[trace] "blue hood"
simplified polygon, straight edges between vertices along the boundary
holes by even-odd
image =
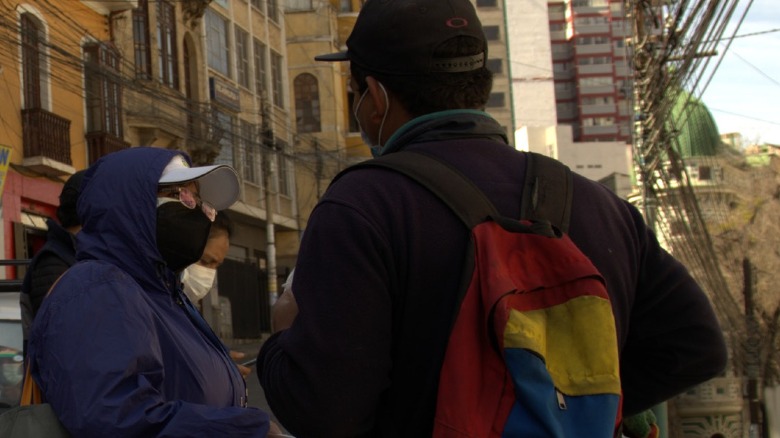
[[[106,261],[120,268],[130,275],[147,291],[165,291],[164,283],[160,279],[164,262],[157,247],[156,230],[157,188],[162,171],[175,155],[186,155],[179,151],[148,147],[137,147],[108,154],[93,164],[85,174],[83,188],[77,207],[77,211],[84,228],[77,235],[77,260],[96,259]]]

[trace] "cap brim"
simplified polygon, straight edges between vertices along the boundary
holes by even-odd
[[[315,56],[314,60],[319,61],[337,62],[340,61],[349,61],[349,57],[347,51],[342,52],[319,55]]]
[[[213,165],[211,166],[192,167],[169,169],[159,181],[160,185],[185,183],[197,180],[199,184],[199,195],[202,200],[209,203],[217,210],[223,210],[228,208],[240,198],[240,186],[238,176],[234,169],[225,165]]]

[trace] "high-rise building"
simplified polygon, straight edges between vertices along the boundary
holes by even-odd
[[[513,90],[515,94],[515,122],[518,129],[523,126],[536,127],[548,126],[551,120],[558,124],[571,125],[575,142],[602,141],[614,141],[631,142],[631,104],[632,97],[626,40],[630,33],[630,22],[626,20],[623,0],[534,0],[530,2],[507,2],[507,20],[510,31],[510,56],[513,68]],[[552,91],[554,107],[549,99]]]
[[[516,143],[518,148],[546,154],[559,159],[576,171],[594,180],[631,174],[630,144],[632,135],[632,94],[626,40],[630,33],[629,23],[626,19],[623,0],[534,0],[515,2],[505,0],[509,61],[511,65],[511,85]]]

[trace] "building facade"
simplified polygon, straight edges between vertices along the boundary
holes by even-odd
[[[351,31],[364,0],[286,0],[287,42],[292,96],[296,107],[296,133],[295,148],[297,153],[300,210],[303,224],[307,213],[322,194],[328,183],[339,171],[350,164],[370,158],[369,148],[362,142],[358,124],[354,116],[355,93],[349,86],[349,63],[314,62],[315,55],[346,50],[346,41]],[[486,109],[504,128],[512,142],[513,123],[511,91],[509,83],[510,70],[503,0],[474,0],[489,42],[488,66],[494,73],[494,86]]]
[[[368,157],[367,148],[362,147],[357,127],[351,115],[352,96],[348,85],[349,71],[346,63],[330,63],[314,61],[316,55],[342,50],[347,33],[343,29],[351,29],[361,5],[360,1],[293,0],[286,3],[286,30],[291,99],[295,107],[294,147],[296,158],[296,176],[301,228],[305,226],[309,215],[335,175],[350,163]]]
[[[234,299],[253,311],[241,317],[256,323],[242,331],[245,337],[259,337],[268,327],[268,306],[277,292],[278,277],[284,278],[295,262],[299,230],[290,99],[283,8],[276,1],[208,0],[122,0],[107,2],[34,0],[19,4],[4,2],[0,32],[11,49],[0,54],[0,65],[9,104],[1,109],[0,145],[11,148],[9,169],[3,194],[4,259],[24,259],[32,256],[45,237],[45,218],[54,215],[63,181],[74,171],[85,168],[105,154],[128,147],[149,146],[179,150],[190,154],[195,165],[221,163],[233,166],[239,173],[242,188],[240,201],[228,210],[235,227],[228,258],[231,272],[220,272],[218,279],[243,276],[251,283],[229,284]],[[223,310],[217,292],[203,309],[218,315]],[[6,276],[12,278],[22,273],[6,268]]]
[[[0,76],[5,83],[4,104],[0,111],[0,145],[10,148],[9,163],[2,195],[3,251],[4,259],[27,259],[44,243],[46,230],[45,218],[54,216],[63,182],[71,175],[110,149],[126,147],[123,137],[121,117],[121,95],[117,73],[121,63],[111,40],[109,15],[119,10],[134,7],[135,1],[120,1],[97,5],[88,2],[28,1],[29,2],[0,2],[0,33],[6,49],[0,53]],[[5,268],[5,278],[14,278],[17,274],[14,268]]]

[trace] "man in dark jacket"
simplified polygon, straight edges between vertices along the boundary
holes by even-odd
[[[24,277],[20,298],[20,304],[22,311],[23,336],[25,347],[27,342],[32,322],[47,293],[58,277],[76,262],[75,236],[82,227],[76,209],[85,169],[72,174],[65,183],[59,196],[59,205],[56,211],[56,215],[59,223],[51,219],[47,219],[47,234],[45,243],[32,259]]]
[[[284,426],[298,437],[386,436],[411,437],[431,436],[439,377],[453,316],[470,232],[439,198],[402,174],[374,167],[350,171],[332,184],[310,216],[295,268],[294,296],[281,297],[274,311],[277,331],[264,344],[258,356],[258,374],[271,409]],[[470,0],[368,0],[359,14],[345,52],[317,58],[326,61],[351,61],[351,87],[355,92],[354,113],[366,142],[376,156],[403,150],[424,152],[447,162],[471,179],[488,197],[503,216],[519,218],[527,155],[508,146],[504,129],[483,110],[490,94],[493,79],[486,65],[488,44]],[[722,372],[727,356],[721,329],[706,295],[680,263],[661,247],[637,209],[594,182],[575,174],[569,236],[605,277],[616,323],[625,416],[640,412]]]

